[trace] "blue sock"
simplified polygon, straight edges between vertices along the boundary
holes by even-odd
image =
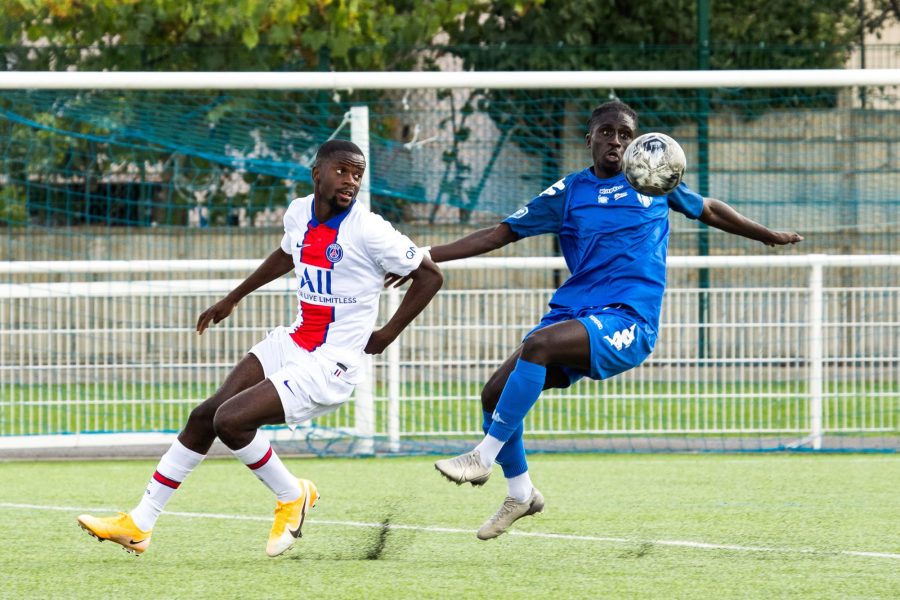
[[[517,362],[505,385],[496,408],[492,416],[493,422],[490,426],[488,434],[504,442],[509,440],[517,429],[521,428],[524,418],[536,402],[543,388],[546,377],[546,370],[544,366],[529,362],[520,358]]]
[[[506,442],[497,456],[495,462],[501,465],[504,475],[508,479],[520,475],[528,470],[524,444],[523,439],[524,425],[520,424],[518,428]],[[492,423],[491,413],[483,410],[483,431],[487,434]]]

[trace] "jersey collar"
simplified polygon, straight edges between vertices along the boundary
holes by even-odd
[[[324,224],[329,228],[337,230],[343,221],[350,213],[356,205],[357,200],[355,198],[350,206],[344,211],[327,220]],[[315,214],[315,196],[312,203],[310,223],[313,228],[320,224]]]
[[[582,171],[586,177],[591,180],[597,182],[604,184],[607,184],[621,181],[625,181],[624,171],[620,171],[617,175],[609,178],[601,178],[596,176],[593,172],[591,166],[589,166]]]

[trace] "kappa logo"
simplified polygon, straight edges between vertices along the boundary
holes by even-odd
[[[559,180],[540,194],[542,196],[552,196],[557,194],[565,189],[565,185],[564,180]]]
[[[636,324],[634,324],[629,328],[615,332],[612,337],[608,336],[604,336],[604,339],[608,341],[617,351],[621,351],[624,348],[628,348],[635,339],[635,333]]]
[[[492,415],[492,420],[502,424],[507,424],[507,422],[501,418],[500,413],[496,410],[495,410]]]

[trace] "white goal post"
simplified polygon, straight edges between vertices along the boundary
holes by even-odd
[[[900,69],[869,69],[853,70],[831,69],[808,69],[804,70],[721,70],[699,71],[536,71],[498,72],[448,71],[426,72],[113,72],[38,72],[18,71],[0,72],[0,89],[117,89],[150,90],[180,89],[263,90],[457,89],[473,88],[486,89],[599,89],[612,88],[645,89],[680,88],[751,88],[885,86],[900,85]]]

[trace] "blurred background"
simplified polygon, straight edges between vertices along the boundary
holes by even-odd
[[[369,109],[371,206],[422,245],[439,243],[499,221],[566,174],[590,164],[583,137],[592,107],[616,97],[638,110],[642,131],[661,130],[677,138],[688,154],[687,184],[774,228],[800,231],[804,244],[774,251],[673,215],[670,256],[897,254],[900,225],[900,97],[896,86],[843,86],[820,88],[686,88],[681,89],[375,90],[246,91],[0,90],[0,261],[173,260],[159,272],[8,270],[0,326],[0,434],[8,436],[89,432],[176,431],[190,406],[205,395],[267,327],[293,319],[290,283],[247,304],[219,336],[199,342],[190,334],[196,315],[244,274],[212,263],[200,273],[174,261],[261,259],[279,243],[283,212],[292,198],[310,193],[309,166],[319,144],[333,136],[349,138],[348,110],[359,105]],[[7,0],[0,16],[0,56],[4,71],[260,71],[567,71],[900,68],[900,14],[892,0],[822,0],[794,3],[742,0],[561,1],[454,0],[422,2],[202,1]],[[823,273],[825,354],[809,358],[809,267],[673,268],[664,341],[644,370],[607,383],[584,383],[559,399],[565,422],[549,413],[539,431],[597,435],[623,433],[731,436],[764,430],[774,438],[750,446],[780,448],[806,433],[818,369],[835,430],[877,438],[876,448],[895,447],[899,426],[897,268],[876,264],[864,268],[841,263]],[[479,385],[540,316],[548,294],[566,277],[563,270],[484,269],[448,276],[445,295],[420,322],[406,334],[401,357],[401,420],[410,439],[479,432]],[[555,238],[544,236],[503,249],[502,256],[559,256]],[[377,435],[386,433],[387,363],[376,360]],[[472,323],[495,302],[503,320]],[[178,280],[217,281],[188,291]],[[350,410],[325,426],[350,426]],[[611,406],[614,397],[631,403],[620,410]],[[120,282],[117,291],[88,286]]]

